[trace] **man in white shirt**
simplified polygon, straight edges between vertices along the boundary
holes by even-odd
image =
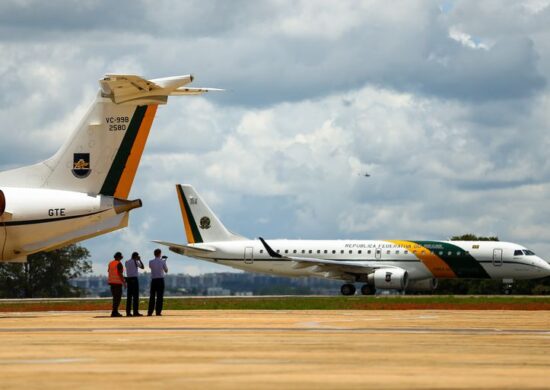
[[[125,262],[126,274],[127,290],[126,313],[127,317],[135,316],[139,317],[143,315],[139,313],[139,282],[138,277],[139,273],[139,269],[144,269],[144,266],[139,256],[138,252],[134,252],[131,258]],[[133,310],[133,316],[132,313],[132,308]]]
[[[150,291],[150,295],[148,311],[148,316],[152,316],[154,310],[157,316],[162,316],[163,300],[165,286],[164,279],[165,275],[168,271],[166,263],[167,256],[161,256],[162,253],[160,249],[155,249],[154,254],[155,258],[149,261],[149,267],[151,270],[151,278],[152,276]]]

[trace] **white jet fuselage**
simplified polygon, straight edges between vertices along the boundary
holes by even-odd
[[[312,276],[346,281],[341,290],[343,295],[353,295],[356,290],[353,283],[362,282],[361,293],[367,295],[378,289],[405,291],[430,291],[436,288],[438,279],[533,279],[550,276],[550,265],[531,251],[517,244],[497,241],[438,241],[416,240],[265,240],[260,237],[256,240],[251,240],[229,231],[207,205],[205,201],[191,185],[176,185],[185,232],[188,244],[180,244],[161,241],[155,242],[169,247],[172,252],[244,270],[286,276]]]
[[[431,278],[527,279],[539,278],[550,275],[550,266],[547,262],[535,255],[525,255],[525,248],[513,243],[488,241],[412,241],[382,240],[269,240],[269,245],[283,258],[272,258],[259,240],[211,242],[203,244],[188,244],[191,247],[215,249],[211,252],[186,251],[186,255],[243,270],[287,276],[314,276],[328,277],[341,280],[352,280],[355,272],[346,269],[346,264],[352,262],[356,265],[374,269],[381,268],[400,268],[406,270],[410,281]],[[325,260],[342,263],[342,267],[335,268],[333,263],[329,264],[301,263],[297,258]]]

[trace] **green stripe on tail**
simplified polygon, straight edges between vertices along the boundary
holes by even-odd
[[[125,166],[134,144],[147,109],[147,106],[138,106],[136,109],[124,136],[119,149],[112,164],[108,174],[100,191],[100,194],[110,196],[114,196],[117,187],[124,170]]]

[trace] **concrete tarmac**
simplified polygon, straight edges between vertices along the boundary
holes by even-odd
[[[363,389],[367,388],[414,389],[482,388],[493,389],[541,389],[550,387],[550,312],[544,311],[298,311],[171,311],[161,317],[109,318],[105,312],[0,313],[0,388],[87,389],[128,387],[138,389],[154,386],[166,388],[281,389]]]

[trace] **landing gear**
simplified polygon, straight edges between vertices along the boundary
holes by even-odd
[[[509,295],[512,294],[513,284],[513,279],[503,279],[503,292],[505,295]]]
[[[342,285],[341,290],[342,295],[348,296],[353,295],[355,294],[356,290],[355,286],[354,285],[350,283],[347,283]]]
[[[374,295],[375,293],[375,289],[368,284],[364,284],[361,288],[361,291],[362,295]]]

